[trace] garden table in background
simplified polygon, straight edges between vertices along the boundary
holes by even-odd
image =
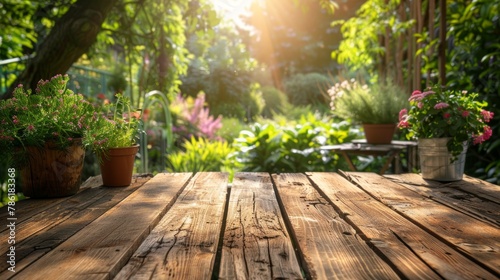
[[[408,141],[394,140],[389,144],[368,144],[365,139],[356,139],[351,142],[335,145],[322,146],[319,150],[341,154],[346,161],[351,171],[358,171],[351,158],[353,156],[375,156],[386,157],[384,164],[378,174],[385,174],[389,167],[393,165],[394,174],[399,174],[403,172],[400,155],[404,151],[406,155],[407,170],[411,172],[415,168],[418,166],[417,148],[417,142],[413,141]]]
[[[463,181],[444,183],[423,180],[419,174],[382,175],[356,172],[291,174],[237,173],[232,183],[228,183],[228,174],[216,172],[195,173],[161,173],[154,176],[137,176],[131,186],[123,188],[104,188],[98,176],[86,181],[78,194],[67,198],[38,200],[28,199],[16,203],[15,245],[6,243],[12,230],[2,225],[0,235],[2,255],[7,256],[11,246],[15,246],[15,273],[8,270],[10,263],[1,261],[0,279],[156,279],[160,278],[177,279],[303,279],[499,279],[500,273],[500,187],[466,176]],[[8,220],[7,209],[1,208],[0,217],[5,224]]]

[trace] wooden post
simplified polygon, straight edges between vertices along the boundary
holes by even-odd
[[[435,4],[435,0],[429,0],[428,14],[429,16],[428,24],[429,42],[430,45],[427,54],[430,60],[434,54],[434,49],[432,45],[433,44],[431,44],[435,37],[434,30],[435,30],[434,25],[435,13],[436,9]],[[426,86],[429,87],[431,82],[431,76],[432,72],[430,68],[428,68],[427,73]]]
[[[439,59],[439,79],[441,85],[446,85],[446,68],[445,70],[446,64],[446,23],[447,9],[446,0],[441,0],[439,4],[440,4],[440,20],[439,45],[438,49],[439,55],[438,53]]]

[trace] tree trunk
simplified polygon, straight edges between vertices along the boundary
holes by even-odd
[[[48,35],[38,47],[36,51],[36,55],[28,61],[25,69],[17,78],[3,98],[10,98],[14,89],[18,84],[22,84],[27,88],[35,89],[38,81],[42,79],[47,80],[57,74],[64,74],[71,66],[76,61],[83,55],[96,40],[96,38],[101,29],[101,26],[108,14],[118,0],[78,0],[56,23]]]

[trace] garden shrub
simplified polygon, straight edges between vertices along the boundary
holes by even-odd
[[[300,105],[315,104],[319,103],[323,104],[327,103],[327,98],[326,91],[332,86],[332,82],[328,76],[317,73],[309,73],[307,74],[298,74],[290,77],[284,82],[285,91],[287,95],[290,102],[295,105]]]
[[[264,98],[265,105],[262,112],[262,116],[269,118],[273,116],[273,114],[278,113],[278,114],[283,113],[284,109],[288,102],[288,99],[285,93],[274,87],[270,86],[266,86],[261,89],[263,100]]]
[[[212,108],[212,112],[216,115],[223,115],[225,119],[226,118],[236,118],[242,120],[242,121],[246,119],[246,110],[244,106],[242,104],[234,102],[229,102],[231,103],[225,103],[215,104]]]
[[[234,139],[238,137],[240,131],[245,130],[249,128],[249,125],[246,123],[237,118],[228,118],[226,117],[222,119],[222,125],[221,129],[217,131],[217,134],[218,138],[222,139],[228,142],[229,143],[233,143]]]
[[[234,156],[242,165],[242,171],[261,172],[272,172],[276,173],[289,172],[322,171],[334,171],[339,168],[347,168],[342,161],[338,161],[339,156],[326,152],[322,152],[318,149],[324,145],[337,144],[350,141],[356,137],[356,132],[350,128],[346,122],[334,123],[329,120],[310,113],[305,116],[294,125],[284,126],[271,123],[262,124],[256,123],[248,130],[242,131],[233,144],[236,150]]]
[[[227,141],[217,141],[201,138],[191,137],[190,139],[185,141],[183,145],[183,150],[169,155],[167,157],[167,170],[171,172],[188,172],[213,171],[234,172],[237,168],[236,163],[231,161],[229,155],[235,151]]]

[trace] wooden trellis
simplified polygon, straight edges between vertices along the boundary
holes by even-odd
[[[445,70],[446,58],[446,0],[401,0],[396,11],[398,19],[400,22],[413,21],[413,25],[405,33],[398,36],[392,33],[390,26],[387,26],[384,34],[380,36],[380,45],[384,47],[385,51],[380,57],[378,69],[379,77],[384,80],[387,77],[392,77],[393,81],[410,92],[414,89],[421,89],[424,87],[438,82],[442,84],[446,84],[446,74]],[[435,57],[438,62],[438,73],[433,73],[429,69],[423,77],[421,69],[423,65],[423,53],[417,54],[418,50],[423,48],[425,43],[431,42],[438,37],[437,49],[431,45],[425,54],[428,57]],[[419,41],[415,35],[428,31],[428,40],[425,42]],[[436,17],[439,17],[440,23],[436,26]],[[385,0],[387,5],[389,0]]]

